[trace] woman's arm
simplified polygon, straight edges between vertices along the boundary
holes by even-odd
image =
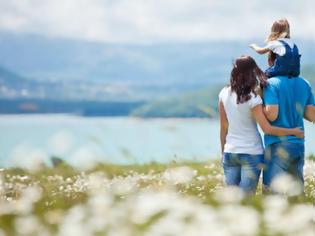
[[[277,105],[266,105],[263,109],[264,114],[268,120],[272,122],[276,120],[278,118],[279,110],[279,106]]]
[[[228,126],[229,126],[226,114],[223,103],[221,100],[219,103],[220,122],[220,132],[221,150],[222,154],[224,151],[224,147],[226,142],[226,138],[228,130]]]
[[[299,128],[287,129],[289,128],[283,128],[272,126],[270,124],[264,114],[262,105],[258,105],[251,109],[254,117],[256,121],[260,126],[264,133],[271,135],[277,136],[281,136],[294,135],[300,138],[304,138],[304,132]]]
[[[266,48],[259,47],[257,44],[250,44],[249,47],[256,51],[256,52],[260,54],[264,54],[270,51],[270,49]]]

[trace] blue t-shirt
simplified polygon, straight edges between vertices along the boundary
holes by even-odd
[[[285,76],[276,76],[278,77],[273,77],[268,80],[268,86],[264,90],[264,105],[279,105],[279,111],[277,119],[270,124],[278,127],[290,128],[301,127],[304,129],[304,121],[303,123],[305,107],[308,105],[315,105],[314,96],[310,85],[307,81],[300,77],[289,78]],[[304,139],[299,138],[295,136],[285,136],[281,137],[269,135],[264,135],[265,146],[284,141],[296,143],[304,143]]]

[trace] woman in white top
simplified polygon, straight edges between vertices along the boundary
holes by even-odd
[[[236,60],[231,73],[230,85],[222,89],[219,95],[220,128],[220,134],[222,154],[222,161],[224,172],[226,185],[234,185],[238,186],[247,193],[255,193],[263,162],[263,155],[264,151],[261,137],[257,127],[257,122],[264,132],[273,135],[279,136],[292,135],[303,137],[304,133],[299,128],[289,129],[271,126],[267,120],[263,112],[262,99],[255,91],[258,81],[262,87],[268,85],[264,74],[257,65],[254,59],[249,56],[242,56]]]

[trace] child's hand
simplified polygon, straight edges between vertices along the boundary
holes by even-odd
[[[257,44],[253,43],[254,44],[250,44],[249,47],[256,51],[257,46],[258,48]]]
[[[264,54],[270,51],[271,50],[266,47],[260,47],[256,44],[250,44],[249,47],[256,51],[256,52],[260,54]]]

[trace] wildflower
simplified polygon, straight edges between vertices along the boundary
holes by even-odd
[[[185,184],[191,182],[194,177],[196,176],[196,172],[191,168],[186,166],[181,166],[183,167],[177,167],[168,169],[162,174],[162,178],[168,183],[175,184]]]
[[[60,224],[63,218],[63,212],[64,211],[56,209],[58,210],[56,210],[48,211],[45,215],[45,217],[46,221],[50,224]]]
[[[215,199],[219,201],[221,203],[239,203],[244,197],[245,196],[243,191],[239,188],[236,186],[229,186],[225,187],[215,193]]]
[[[300,232],[312,230],[313,228],[313,218],[314,210],[312,205],[300,204],[290,207],[292,208],[284,208],[282,205],[281,211],[272,209],[265,209],[264,220],[266,225],[269,232],[286,235],[305,235],[300,233]]]
[[[104,190],[104,184],[106,180],[106,175],[102,172],[95,172],[88,175],[87,184],[88,188],[91,193],[96,192],[98,192]],[[78,183],[77,181],[76,183]]]
[[[24,214],[24,215],[28,214],[32,211],[33,205],[36,202],[40,199],[42,194],[42,191],[39,187],[35,186],[31,186],[26,188],[21,191],[21,195],[20,199],[17,200],[14,205],[17,212],[22,215]]]
[[[248,236],[256,235],[259,229],[260,221],[259,215],[257,211],[253,208],[239,205],[225,205],[219,209],[219,215],[223,220],[225,227],[227,227],[231,233],[231,235]]]
[[[31,215],[29,215],[25,216],[19,217],[15,219],[15,228],[18,234],[21,235],[38,235],[37,233],[38,231],[41,227],[41,225],[39,221],[35,216]]]
[[[288,174],[281,174],[274,179],[271,184],[271,190],[276,193],[283,194],[289,196],[295,196],[300,195],[303,191],[303,184],[299,181]]]

